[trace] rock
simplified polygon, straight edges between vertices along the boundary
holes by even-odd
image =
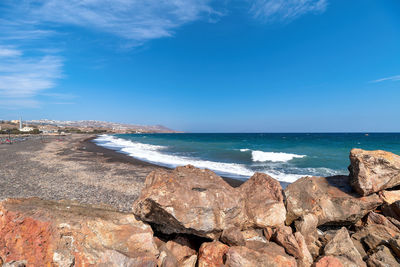
[[[267,227],[263,229],[263,233],[266,239],[269,241],[275,233],[275,229],[271,227]]]
[[[25,267],[27,263],[26,261],[12,261],[10,262],[5,263],[1,266],[4,267]],[[72,265],[63,265],[66,266],[74,266]]]
[[[362,259],[362,257],[358,251],[355,247],[352,241],[346,228],[344,227],[338,230],[336,234],[331,241],[328,242],[324,249],[324,256],[333,256],[340,260],[341,263],[345,266],[366,266]]]
[[[287,213],[286,224],[289,225],[295,220],[309,214],[313,214],[318,220],[318,225],[333,225],[350,224],[354,223],[381,204],[382,200],[375,194],[365,197],[358,197],[352,192],[348,182],[348,176],[336,176],[327,178],[321,177],[304,177],[287,186],[284,192],[286,197],[287,209]]]
[[[389,190],[384,190],[379,192],[379,195],[384,202],[389,205],[397,201],[400,201],[400,190],[395,190],[387,191]]]
[[[177,260],[173,254],[167,249],[164,247],[162,248],[161,248],[157,263],[157,266],[164,267],[176,267],[179,265]]]
[[[360,149],[352,149],[350,153],[350,161],[351,163],[349,167],[350,175],[350,182],[355,191],[364,196],[385,189],[393,187],[400,184],[400,156],[396,155],[392,153],[380,150],[372,151],[368,151]]]
[[[195,249],[193,247],[188,239],[184,237],[178,237],[173,240],[168,241],[165,246],[171,253],[175,258],[178,263],[179,266],[192,266],[194,267],[197,260],[197,253]],[[190,265],[188,264],[193,264],[193,260],[194,261],[194,265]]]
[[[368,225],[372,225],[374,224],[378,225],[382,225],[391,229],[394,231],[399,232],[400,235],[400,233],[398,227],[396,226],[389,220],[384,216],[380,214],[374,212],[370,212],[367,216],[366,220],[366,224]]]
[[[386,246],[380,245],[382,246],[377,247],[376,252],[375,252],[368,258],[367,263],[369,267],[373,267],[400,266],[399,262],[397,261],[390,251]]]
[[[134,215],[116,212],[105,207],[84,206],[65,201],[60,202],[46,201],[35,198],[28,199],[8,199],[0,203],[0,257],[6,262],[22,260],[26,261],[27,266],[85,266],[89,265],[122,266],[136,266],[141,264],[145,266],[156,266],[158,251],[153,239],[153,231],[148,225],[136,220]]]
[[[150,222],[157,230],[166,234],[179,233],[190,234],[218,240],[223,230],[232,227],[245,228],[283,225],[286,213],[283,201],[282,191],[279,182],[264,174],[256,174],[238,188],[233,188],[220,177],[211,171],[199,169],[189,165],[184,167],[179,167],[172,171],[164,170],[158,170],[153,172],[146,177],[145,187],[142,191],[140,196],[133,205],[133,213],[143,221]]]
[[[319,254],[320,247],[321,245],[318,240],[318,234],[317,230],[318,222],[318,218],[314,215],[310,213],[305,215],[301,218],[299,220],[295,221],[295,226],[296,230],[302,234],[304,238],[307,245],[307,247],[309,251],[313,257],[315,259]]]
[[[179,167],[172,171],[166,170],[160,170],[154,171],[147,176],[144,189],[142,190],[141,194],[134,204],[133,209],[134,214],[144,221],[152,222],[156,229],[166,234],[181,233],[191,234],[214,239],[218,239],[223,229],[240,224],[244,221],[241,200],[238,196],[237,191],[229,185],[220,177],[211,171],[199,169],[189,165],[184,167]]]
[[[325,256],[321,258],[314,264],[314,267],[344,267],[344,266],[339,258],[332,256]]]
[[[351,237],[351,239],[353,243],[354,246],[360,254],[363,260],[365,261],[367,254],[364,248],[363,243],[359,240],[354,239],[356,238]]]
[[[394,218],[390,217],[386,217],[388,220],[400,230],[400,222]]]
[[[400,257],[400,236],[396,236],[396,237],[389,240],[389,244],[392,250],[399,259]]]
[[[384,205],[382,208],[383,214],[386,216],[391,217],[399,221],[400,219],[400,201],[396,201],[389,205]]]
[[[298,260],[298,266],[303,267],[310,267],[313,262],[313,258],[307,247],[305,240],[303,236],[300,232],[296,232],[295,231],[294,236],[297,242],[299,249],[301,252],[302,257],[299,259]]]
[[[301,250],[300,249],[296,239],[292,233],[291,227],[285,226],[277,229],[272,239],[278,244],[283,247],[285,248],[286,253],[293,256],[297,259],[299,259],[303,258],[303,255]]]
[[[242,246],[238,246],[230,247],[226,255],[226,262],[225,266],[230,267],[253,266],[257,266],[276,267],[283,266],[287,267],[292,266],[298,266],[294,258],[284,253],[284,249],[276,244],[271,242],[264,247],[260,249],[255,250]]]
[[[230,228],[224,229],[221,236],[221,241],[230,246],[244,246],[246,242],[242,233],[240,229],[236,227],[232,227]]]
[[[243,236],[245,240],[245,246],[251,249],[255,249],[262,248],[268,243],[268,241],[265,237],[263,233],[263,230],[259,229],[251,229],[253,228],[242,231]]]
[[[240,186],[239,189],[242,193],[245,204],[245,212],[248,218],[251,222],[250,227],[257,227],[261,228],[275,226],[283,226],[286,218],[286,209],[283,200],[282,188],[279,182],[266,174],[260,173],[255,173],[252,177]]]
[[[224,265],[225,261],[224,261],[226,253],[228,252],[229,248],[228,246],[218,241],[214,241],[212,242],[206,242],[202,244],[199,250],[199,254],[198,267],[219,267]]]
[[[353,239],[358,240],[365,244],[369,249],[373,249],[380,245],[385,244],[387,244],[388,240],[400,234],[400,232],[396,230],[396,231],[383,225],[371,224],[372,225],[367,225],[366,227],[355,233],[352,236]]]

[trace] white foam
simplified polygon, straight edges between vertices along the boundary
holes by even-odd
[[[221,175],[225,175],[233,177],[247,178],[253,175],[254,171],[241,164],[218,162],[199,159],[168,154],[162,151],[168,147],[140,143],[108,135],[99,135],[94,141],[99,145],[125,153],[135,158],[145,161],[164,166],[171,167],[183,166],[189,164],[199,168],[206,168],[214,171]],[[327,168],[292,168],[292,173],[288,174],[278,170],[272,169],[265,169],[261,171],[280,181],[291,183],[302,177],[310,175],[315,175],[322,172],[325,173],[334,174],[335,171]],[[254,160],[254,152],[261,152],[269,155],[258,159],[265,161],[280,162],[289,160],[298,157],[305,157],[302,155],[256,151],[252,151],[253,160]],[[242,149],[239,151],[251,151],[250,149]]]
[[[161,151],[167,147],[146,144],[131,141],[106,135],[100,135],[95,141],[102,146],[118,150],[138,159],[161,165],[170,167],[183,166],[189,164],[199,168],[206,168],[224,174],[228,174],[236,176],[249,177],[255,173],[251,170],[247,169],[244,165],[232,163],[228,163],[209,161],[186,157],[167,154]]]
[[[256,162],[263,162],[267,161],[274,162],[286,162],[291,160],[295,158],[302,158],[306,156],[304,155],[300,155],[288,153],[278,152],[267,152],[255,150],[256,151],[252,151],[252,160]]]

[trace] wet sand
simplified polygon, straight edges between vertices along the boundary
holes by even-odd
[[[138,196],[143,186],[146,177],[152,170],[165,168],[141,161],[124,154],[98,146],[91,141],[96,136],[82,135],[70,135],[63,137],[56,136],[30,139],[10,145],[6,144],[0,144],[0,199],[23,197],[37,197],[54,200],[67,199],[87,204],[105,204],[126,212],[130,211],[133,202]],[[223,178],[230,184],[236,187],[244,182],[228,178]]]

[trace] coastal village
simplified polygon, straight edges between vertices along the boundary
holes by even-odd
[[[113,133],[117,134],[136,133],[174,133],[175,131],[160,125],[152,126],[146,126],[98,121],[91,120],[85,121],[70,121],[48,120],[48,119],[24,121],[20,118],[15,120],[0,120],[0,134],[40,134],[52,135],[76,133],[98,134],[103,133]]]

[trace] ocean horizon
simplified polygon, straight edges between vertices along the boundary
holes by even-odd
[[[359,148],[369,150],[381,149],[400,154],[400,133],[373,133],[366,133],[185,133],[163,134],[127,134],[99,135],[95,140],[96,144],[128,155],[134,158],[162,166],[173,168],[179,166],[190,164],[196,167],[209,169],[222,176],[245,180],[257,172],[265,173],[284,183],[291,183],[304,176],[322,176],[347,175],[349,162],[348,154],[352,148]]]

